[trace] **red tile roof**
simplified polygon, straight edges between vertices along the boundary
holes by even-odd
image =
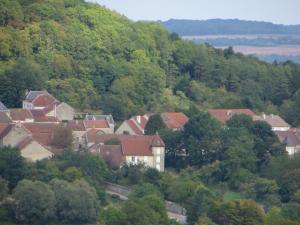
[[[152,146],[159,146],[163,147],[165,145],[164,144],[161,138],[157,135],[152,136],[148,135],[134,135],[112,134],[97,134],[95,130],[89,130],[91,131],[87,132],[88,140],[91,143],[99,144],[100,143],[104,143],[112,139],[119,139],[121,142],[122,149],[123,155],[134,156],[151,156],[153,155],[151,149]]]
[[[38,95],[32,102],[32,104],[36,107],[44,107],[48,106],[53,103],[57,101],[54,97],[49,94],[40,94],[42,95]]]
[[[123,156],[121,146],[119,145],[99,145],[98,148],[99,151],[94,151],[93,154],[100,155],[109,165],[114,166],[120,166],[125,160]]]
[[[145,129],[145,127],[148,121],[148,117],[146,115],[142,116],[140,115],[136,115],[138,116],[135,116],[131,119],[137,122],[142,129]],[[139,121],[140,119],[140,123]]]
[[[92,129],[92,128],[96,129],[109,128],[109,125],[106,120],[85,120],[84,123],[86,129]]]
[[[32,109],[30,110],[32,115],[33,115],[34,122],[47,122],[45,123],[52,122],[58,122],[58,119],[56,117],[50,116],[46,116],[45,111],[42,109]]]
[[[211,114],[211,115],[217,119],[222,123],[225,123],[234,115],[244,114],[252,117],[256,115],[254,112],[249,109],[211,109],[207,111]]]
[[[13,121],[25,121],[27,119],[33,119],[33,116],[31,112],[29,111],[31,110],[25,109],[11,109],[10,112],[10,117],[11,117]]]
[[[32,133],[34,134],[47,133],[53,133],[55,129],[58,125],[55,123],[24,123],[23,126]]]
[[[163,122],[164,122],[167,128],[172,129],[182,129],[186,123],[187,123],[189,119],[184,113],[178,112],[166,112],[161,114]]]
[[[83,120],[75,120],[71,121],[68,121],[67,127],[73,131],[84,131],[86,130],[85,127]]]
[[[297,129],[291,129],[287,131],[275,131],[276,134],[281,142],[285,142],[288,146],[300,146],[300,131],[299,133]]]

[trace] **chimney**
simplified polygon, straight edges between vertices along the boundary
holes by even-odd
[[[139,114],[136,118],[138,123],[141,124],[141,116]]]
[[[264,121],[266,118],[266,114],[264,112],[263,115],[262,114]]]

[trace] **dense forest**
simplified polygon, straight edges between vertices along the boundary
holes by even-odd
[[[167,27],[170,32],[175,32],[181,35],[189,36],[202,35],[219,35],[249,34],[266,34],[289,35],[300,35],[300,25],[283,25],[275,24],[268,22],[250,21],[234,19],[221,19],[199,20],[189,20],[171,19],[166,21],[158,21]]]
[[[234,53],[231,48],[222,51],[207,45],[197,45],[182,40],[175,34],[170,34],[159,23],[143,22],[133,22],[125,17],[103,7],[80,0],[28,0],[24,1],[12,0],[0,0],[0,7],[0,99],[9,107],[19,107],[27,89],[46,89],[58,98],[81,110],[88,109],[100,109],[106,113],[112,113],[116,120],[121,120],[138,113],[177,110],[185,111],[194,106],[204,109],[215,107],[248,107],[258,112],[279,113],[294,126],[300,124],[300,90],[300,71],[299,66],[291,62],[280,64],[270,64],[262,62],[253,57],[249,57]]]
[[[203,110],[215,107],[248,107],[258,112],[279,113],[294,126],[300,125],[300,66],[292,62],[268,64],[255,58],[234,53],[232,49],[218,50],[209,45],[197,45],[180,39],[178,35],[169,32],[160,24],[149,22],[133,22],[125,17],[98,5],[87,3],[81,0],[0,0],[0,100],[9,107],[19,107],[27,89],[46,89],[61,101],[65,101],[79,110],[100,110],[106,113],[111,113],[118,122],[136,113],[171,111],[183,111],[191,118],[182,131],[173,132],[163,128],[158,116],[146,128],[148,134],[159,132],[166,145],[166,173],[160,173],[154,169],[145,168],[141,165],[111,168],[99,157],[84,151],[65,150],[62,155],[35,163],[26,162],[18,150],[7,147],[0,150],[0,224],[88,224],[119,225],[178,225],[169,219],[163,201],[168,200],[178,203],[186,208],[188,225],[298,225],[300,216],[300,157],[289,158],[268,124],[259,121],[253,122],[251,118],[243,115],[232,117],[226,124],[227,129]],[[103,180],[131,187],[133,191],[128,200],[123,202],[114,196],[110,197],[104,192]]]

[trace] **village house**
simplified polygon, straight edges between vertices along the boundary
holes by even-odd
[[[85,136],[86,130],[85,125],[83,120],[71,120],[73,121],[68,121],[67,128],[71,130],[72,131],[73,139],[73,145],[74,149],[79,149],[83,148],[86,144],[85,140]]]
[[[51,143],[55,126],[58,126],[55,124],[51,124],[25,123],[19,123],[15,124],[0,124],[0,147],[8,146],[15,147],[19,149],[23,157],[30,161],[35,161],[40,160],[51,157],[58,152],[55,148],[51,147]]]
[[[59,121],[64,121],[73,120],[75,114],[75,110],[70,106],[66,103],[62,102],[59,101],[46,91],[30,91],[26,96],[25,100],[23,102],[23,109],[27,109],[31,111],[36,117],[38,121],[36,122],[53,122],[54,118],[55,118]]]
[[[111,134],[101,134],[97,133],[97,130],[91,130],[87,132],[86,137],[87,143],[89,147],[88,149],[93,153],[101,156],[111,165],[118,165],[119,167],[123,164],[134,165],[138,164],[142,164],[146,166],[146,167],[155,168],[159,171],[164,171],[165,151],[165,147],[164,143],[161,138],[157,135],[152,136],[144,135],[133,135]]]
[[[286,144],[286,150],[289,156],[293,157],[295,156],[299,156],[300,154],[300,130],[299,128],[297,129],[293,128],[287,131],[275,131],[276,134],[280,141]]]
[[[183,130],[185,125],[188,121],[189,119],[184,113],[180,112],[163,112],[165,113],[161,113],[161,117],[164,124],[165,124],[166,128],[170,129],[174,131],[181,130]]]
[[[208,112],[215,118],[220,122],[223,124],[225,124],[232,116],[237,115],[243,114],[252,117],[256,115],[254,112],[249,109],[209,109]]]
[[[145,127],[149,119],[148,115],[140,116],[142,115],[137,115],[128,120],[124,121],[117,130],[116,133],[118,134],[122,134],[139,135],[143,135],[145,131]]]
[[[113,118],[112,115],[86,115],[84,122],[85,129],[88,131],[92,129],[94,129],[100,131],[104,134],[113,134],[114,132],[115,123]]]
[[[253,116],[253,120],[257,121],[263,121],[267,123],[271,126],[273,131],[288,131],[290,129],[290,125],[280,117],[281,116],[271,114],[271,115],[262,114],[262,115],[257,116]]]

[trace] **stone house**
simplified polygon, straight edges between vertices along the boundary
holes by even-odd
[[[23,109],[27,109],[32,111],[35,115],[39,121],[36,122],[52,122],[54,117],[55,118],[59,121],[66,121],[73,120],[75,114],[75,110],[70,106],[67,103],[61,102],[54,97],[46,91],[30,91],[26,96],[25,100],[23,102]]]
[[[89,148],[88,148],[92,153],[101,155],[105,155],[104,159],[108,160],[110,165],[111,163],[121,162],[118,166],[122,166],[122,164],[134,165],[138,164],[142,164],[147,167],[154,168],[162,172],[164,171],[165,163],[165,145],[161,138],[157,135],[152,136],[148,135],[133,135],[111,134],[100,134],[95,130],[91,130],[87,132],[87,141]],[[117,142],[115,143],[107,143],[109,142]],[[109,146],[115,146],[113,147],[107,147]],[[119,148],[115,147],[119,145]]]
[[[145,127],[149,119],[148,115],[140,116],[142,115],[137,115],[128,120],[124,121],[117,130],[116,133],[118,134],[122,134],[139,135],[143,135],[144,133]]]
[[[113,118],[112,115],[86,115],[84,122],[85,129],[88,131],[92,129],[94,129],[100,131],[105,134],[113,134],[114,132],[115,123]]]
[[[296,156],[300,156],[300,129],[291,129],[287,131],[275,131],[276,134],[280,141],[286,145],[286,150],[289,156],[293,157]]]
[[[84,121],[82,120],[71,120],[73,121],[68,121],[67,127],[71,130],[72,130],[73,140],[73,145],[75,149],[80,149],[86,146],[85,138],[86,128],[85,129]]]
[[[51,142],[53,135],[53,130],[57,124],[53,124],[27,123],[19,123],[15,124],[0,124],[0,147],[9,146],[18,148],[21,152],[21,155],[25,158],[30,161],[35,161],[40,160],[51,157],[58,152],[56,149],[51,147]]]

